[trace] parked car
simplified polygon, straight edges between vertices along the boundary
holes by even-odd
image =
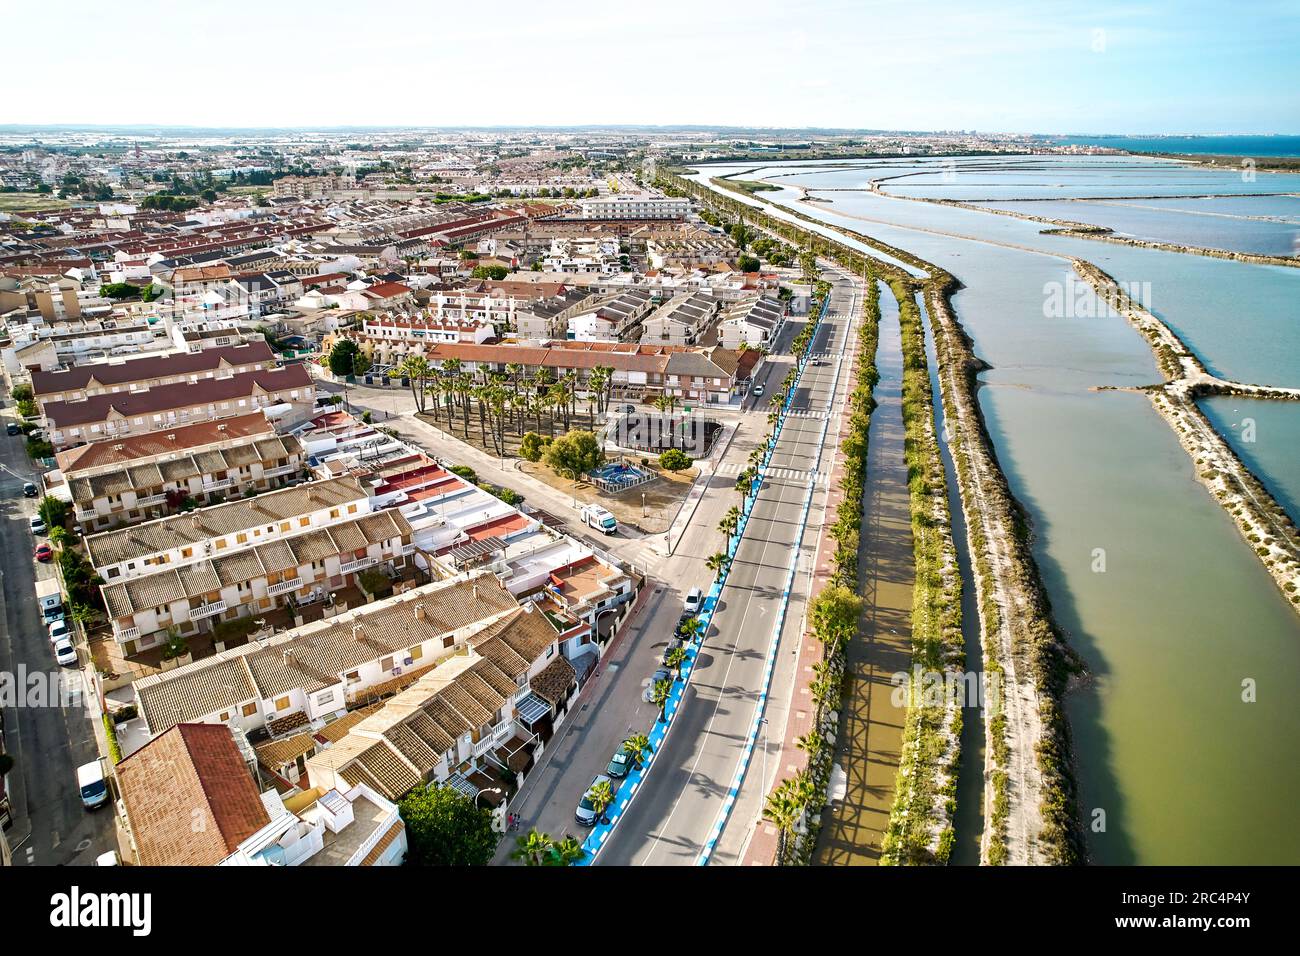
[[[42,518],[38,515],[31,517],[29,523],[30,530],[34,534],[44,534],[47,530],[46,526]]]
[[[615,412],[619,414],[634,414],[636,411],[636,406],[629,404],[624,404],[615,407]]]
[[[649,683],[643,692],[642,698],[644,703],[649,703],[653,702],[654,690],[655,686],[662,680],[669,680],[673,678],[673,672],[665,668],[659,668],[651,676]]]
[[[668,667],[668,660],[673,651],[683,646],[683,642],[674,636],[667,644],[661,658],[661,663]]]
[[[20,429],[17,423],[11,421],[7,423],[7,434],[10,436],[14,436],[20,434]]]
[[[34,549],[34,556],[37,561],[44,562],[50,562],[53,557],[53,548],[47,543],[41,543]]]
[[[70,634],[70,630],[65,619],[59,619],[48,624],[48,629],[50,640],[55,643],[63,639],[68,638]]]
[[[76,772],[78,788],[83,805],[86,809],[93,809],[107,803],[109,799],[109,794],[100,762],[98,760],[79,766]]]
[[[36,485],[31,482],[26,482],[23,489],[24,495],[27,497],[33,498],[38,496],[38,490]]]
[[[78,662],[77,653],[70,639],[65,638],[55,643],[54,648],[56,662],[62,666],[75,666]]]
[[[765,389],[764,384],[760,384],[753,388],[752,393],[755,397],[762,397],[764,393]]]
[[[597,775],[584,793],[575,811],[575,818],[580,825],[587,826],[595,826],[599,816],[590,799],[591,791],[601,783],[612,783],[610,777],[603,775]]]
[[[624,778],[633,766],[633,758],[626,745],[622,745],[618,751],[614,754],[606,768],[606,774],[613,778]]]
[[[700,611],[705,596],[699,587],[692,587],[688,592],[684,601],[684,613],[688,616],[695,616]]]
[[[95,866],[120,866],[120,861],[116,850],[110,850],[96,857]]]
[[[53,622],[65,620],[65,610],[62,603],[57,603],[52,606],[43,607],[42,610],[44,622],[47,626]]]

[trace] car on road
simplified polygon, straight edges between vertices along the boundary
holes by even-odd
[[[108,803],[109,795],[100,761],[96,760],[78,767],[76,772],[77,782],[82,803],[86,809],[93,809]]]
[[[575,818],[578,823],[584,826],[595,826],[599,816],[594,805],[590,799],[591,791],[603,782],[612,785],[611,778],[605,775],[597,775],[584,793],[575,810]]]
[[[41,543],[34,549],[34,557],[37,561],[44,562],[48,562],[52,560],[53,556],[53,548],[47,543]]]
[[[580,518],[585,525],[596,529],[607,535],[616,534],[618,527],[617,521],[613,514],[599,505],[591,504],[583,507],[580,512]]]
[[[13,422],[7,422],[7,434],[10,436],[14,436],[20,434],[20,429],[17,423]]]
[[[62,666],[75,666],[78,662],[77,653],[70,639],[65,638],[54,644],[55,660]]]
[[[30,517],[29,524],[30,529],[33,534],[44,534],[47,530],[46,526],[42,518],[38,515]]]
[[[626,745],[621,745],[619,750],[614,754],[606,768],[606,774],[611,777],[620,779],[625,777],[634,764],[633,757]]]
[[[673,672],[666,668],[660,668],[653,672],[649,683],[643,692],[642,697],[643,702],[652,704],[654,695],[654,689],[657,684],[664,680],[671,680],[673,676]]]
[[[695,616],[701,609],[704,597],[702,590],[698,587],[692,587],[688,592],[684,600],[684,614],[687,616]]]
[[[755,397],[762,397],[765,391],[765,387],[762,383],[753,388],[752,393]]]
[[[37,497],[38,493],[37,486],[31,482],[26,482],[23,489],[24,495],[31,498]]]
[[[668,662],[669,658],[675,650],[683,646],[683,642],[679,639],[674,637],[667,643],[661,659],[663,665],[668,666]]]
[[[116,850],[111,850],[97,856],[95,862],[95,866],[120,866],[120,861]]]
[[[48,631],[51,642],[55,643],[63,639],[68,638],[70,634],[70,630],[65,619],[59,619],[48,624]]]
[[[629,404],[623,404],[616,407],[614,411],[619,414],[634,414],[636,411],[636,406]]]
[[[42,608],[43,621],[47,626],[53,622],[65,620],[65,611],[61,602],[56,604]]]

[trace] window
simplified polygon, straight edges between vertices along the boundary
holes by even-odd
[[[299,518],[299,527],[308,527],[310,524],[310,518],[306,516]]]
[[[418,645],[408,648],[407,655],[414,661],[420,660],[423,656],[423,650],[422,645]]]
[[[355,503],[348,505],[347,512],[349,514],[354,514],[358,511],[358,507]]]
[[[219,721],[224,723],[229,721],[230,717],[230,713],[227,711],[223,711],[219,716]]]
[[[340,517],[340,513],[339,509],[335,508],[330,510],[330,519],[336,519]]]
[[[243,706],[242,711],[244,717],[253,717],[257,712],[257,707],[256,703],[250,703]]]
[[[193,548],[183,548],[181,554],[183,558],[188,558],[192,557],[193,553]]]
[[[359,672],[355,671],[345,673],[345,680],[349,682],[360,682]]]
[[[280,524],[280,531],[285,532],[290,531],[291,527],[291,523],[286,521]]]
[[[450,634],[443,637],[442,642],[444,648],[451,647],[454,643],[454,636]]]
[[[286,695],[276,699],[274,702],[274,707],[276,711],[286,710],[290,705],[290,697]]]
[[[381,659],[380,666],[381,670],[386,671],[392,670],[394,665],[394,657],[389,656]]]

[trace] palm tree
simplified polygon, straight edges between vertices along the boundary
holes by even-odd
[[[581,844],[577,839],[571,836],[567,836],[562,840],[553,844],[544,864],[548,866],[568,866],[580,862],[586,857],[586,853]]]
[[[740,517],[739,509],[733,505],[725,514],[718,525],[718,530],[723,533],[726,540],[729,541],[732,535],[734,535],[738,528]]]
[[[665,659],[666,666],[674,669],[680,677],[682,667],[687,657],[686,649],[681,645],[671,650]]]
[[[714,575],[716,579],[731,561],[726,554],[722,552],[711,554],[706,561],[706,566]]]
[[[550,835],[539,831],[534,827],[528,833],[517,838],[515,850],[511,854],[512,859],[522,860],[526,866],[538,866],[543,865],[545,859],[555,846],[555,842]]]
[[[615,795],[609,780],[601,780],[592,787],[587,796],[595,812],[600,818],[602,823],[608,823],[605,812],[615,799]]]
[[[662,679],[654,684],[652,695],[652,702],[658,706],[660,714],[658,719],[661,723],[665,721],[665,712],[667,700],[671,694],[672,682],[667,679]]]
[[[776,860],[777,866],[784,865],[788,838],[803,813],[803,808],[791,793],[790,780],[785,780],[767,795],[762,815],[777,827],[779,838]]]
[[[692,616],[682,620],[679,624],[677,631],[678,635],[685,639],[694,640],[700,636],[702,621],[699,617]]]
[[[648,736],[644,734],[637,734],[627,738],[624,742],[623,747],[637,766],[642,766],[645,755],[650,752],[650,744]]]
[[[408,377],[417,412],[424,413],[426,408],[425,391],[425,384],[431,372],[430,366],[423,356],[416,355],[408,355],[403,359],[402,363],[389,372],[389,376],[393,378]]]

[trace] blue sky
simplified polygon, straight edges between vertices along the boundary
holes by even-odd
[[[19,0],[6,11],[6,95],[0,97],[0,123],[143,123],[167,125],[457,125],[602,123],[709,124],[1084,133],[1300,133],[1300,3],[1118,2],[899,2],[895,0],[658,0],[550,3],[495,0],[474,4],[401,0],[180,2],[63,0],[51,5]]]

